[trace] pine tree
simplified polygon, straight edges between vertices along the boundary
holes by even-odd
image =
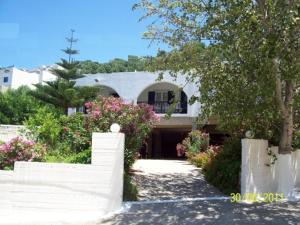
[[[79,62],[74,60],[73,56],[79,53],[77,50],[73,49],[73,44],[79,40],[74,38],[74,30],[71,30],[71,34],[70,38],[66,38],[70,44],[68,48],[61,50],[68,55],[68,60],[64,59],[57,63],[58,67],[50,71],[58,77],[55,81],[48,81],[43,84],[35,84],[36,90],[32,91],[31,94],[38,99],[44,102],[52,104],[55,106],[61,108],[67,115],[68,107],[78,107],[83,105],[86,100],[93,98],[100,92],[100,86],[88,87],[79,87],[75,86],[76,82],[76,79],[84,77],[84,75],[80,74],[78,68]]]

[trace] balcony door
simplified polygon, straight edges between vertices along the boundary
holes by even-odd
[[[148,104],[153,105],[154,111],[157,113],[167,113],[170,106],[174,101],[175,99],[175,94],[173,91],[163,90],[162,91],[158,90],[159,91],[152,91],[148,92]],[[174,109],[174,113],[187,113],[187,99],[186,94],[182,91],[181,90],[180,96],[180,100],[176,104]]]

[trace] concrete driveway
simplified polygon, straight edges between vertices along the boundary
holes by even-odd
[[[201,197],[224,196],[218,190],[206,182],[199,168],[197,168],[186,161],[174,160],[138,160],[133,167],[135,171],[134,181],[139,189],[139,201],[150,200],[162,200],[171,199],[194,198]]]
[[[300,225],[300,202],[264,204],[252,204],[232,203],[216,189],[207,183],[204,179],[201,170],[191,165],[185,161],[169,160],[138,160],[133,167],[136,172],[134,178],[139,190],[140,195],[138,202],[126,203],[127,207],[123,213],[118,214],[112,218],[99,224],[110,225],[137,225],[148,224],[159,225],[176,224],[181,225],[200,224],[207,225],[211,224],[218,225],[248,225],[252,224],[267,225]]]

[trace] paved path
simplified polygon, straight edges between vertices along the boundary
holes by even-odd
[[[139,160],[134,164],[134,169],[138,171],[134,177],[134,179],[140,191],[139,202],[131,203],[129,208],[124,212],[102,223],[104,225],[165,225],[192,225],[196,224],[209,225],[250,225],[254,224],[265,225],[300,225],[300,202],[271,204],[243,204],[231,203],[230,200],[217,200],[212,197],[218,196],[222,198],[222,194],[204,180],[200,170],[184,161],[162,160]],[[192,200],[182,200],[182,198],[192,198]],[[165,200],[161,202],[156,200]]]
[[[217,189],[207,183],[201,173],[200,169],[197,168],[185,161],[173,160],[139,160],[134,164],[133,169],[137,171],[133,177],[139,191],[139,200],[161,200],[170,199],[193,198],[200,197],[223,196]]]
[[[201,201],[174,203],[152,204],[133,205],[128,212],[118,215],[111,220],[102,225],[300,225],[300,203],[292,203],[288,204],[284,203],[278,204],[253,204],[249,205],[243,204],[233,204],[229,201],[219,200],[214,200],[210,201]]]

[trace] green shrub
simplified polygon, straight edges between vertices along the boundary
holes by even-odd
[[[67,163],[71,163],[86,164],[90,164],[91,162],[91,149],[89,149],[91,148],[87,149],[78,153],[76,153],[70,156],[65,160]]]
[[[296,149],[300,149],[300,130],[298,130],[294,132],[293,139],[293,148]]]
[[[198,130],[192,130],[188,135],[182,142],[182,143],[177,145],[177,151],[180,152],[180,154],[184,151],[187,157],[190,158],[194,157],[197,154],[201,152],[203,152],[207,150],[209,142],[209,135]]]
[[[241,160],[241,143],[240,139],[234,138],[226,140],[226,141],[222,149],[203,166],[203,170],[206,180],[210,183],[216,187],[225,194],[236,193],[240,192],[240,182]]]
[[[44,143],[51,147],[54,147],[59,139],[62,128],[60,124],[59,117],[52,112],[47,109],[48,108],[43,107],[43,108],[38,109],[37,113],[29,118],[30,119],[26,120],[24,124],[29,132],[25,134],[28,138],[32,139],[38,142]]]
[[[0,92],[0,124],[16,124],[18,125],[23,124],[24,121],[36,113],[38,109],[44,105],[38,101],[33,97],[29,94],[30,90],[27,86],[23,86],[16,89],[10,89],[5,92]]]
[[[51,150],[48,151],[45,157],[46,161],[49,162],[55,163],[66,162],[66,159],[70,157],[74,153],[71,149],[68,143],[64,142],[58,142],[55,146],[51,146]]]
[[[60,143],[64,143],[68,145],[72,152],[80,152],[84,150],[89,148],[91,145],[92,134],[91,130],[88,130],[87,125],[87,121],[82,113],[76,113],[70,116],[61,116],[60,119],[61,132],[60,137]]]
[[[126,173],[124,174],[124,178],[123,195],[123,200],[126,201],[135,201],[137,200],[137,196],[138,192],[136,187],[135,184],[132,183],[132,179],[130,175]]]

